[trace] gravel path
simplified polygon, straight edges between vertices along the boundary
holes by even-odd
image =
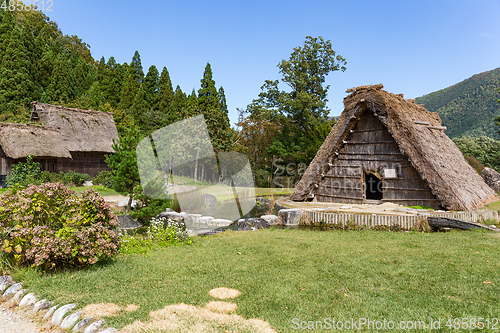
[[[25,311],[20,311],[18,312],[10,310],[4,303],[0,307],[0,332],[5,333],[37,333],[41,332],[41,326],[37,325],[31,318],[27,318],[27,315]]]

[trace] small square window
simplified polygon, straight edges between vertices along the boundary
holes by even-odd
[[[397,176],[396,169],[384,169],[384,179],[397,179]]]

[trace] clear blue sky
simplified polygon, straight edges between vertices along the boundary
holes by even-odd
[[[245,108],[259,93],[265,79],[279,79],[277,64],[283,59],[288,59],[294,47],[302,46],[307,35],[331,40],[334,50],[347,59],[347,72],[333,72],[328,76],[330,116],[339,115],[342,111],[346,89],[359,85],[383,83],[387,92],[404,93],[406,98],[414,98],[450,86],[478,73],[500,67],[500,0],[408,1],[314,1],[233,0],[229,1],[127,1],[91,0],[83,1],[53,0],[52,12],[45,12],[66,34],[77,35],[90,45],[93,58],[114,56],[119,63],[130,62],[135,51],[139,51],[145,72],[153,63],[160,71],[164,65],[169,70],[174,87],[179,84],[186,94],[198,89],[206,63],[210,62],[217,87],[224,86],[232,125],[237,119],[237,108]]]

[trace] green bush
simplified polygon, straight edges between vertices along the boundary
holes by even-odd
[[[112,189],[113,187],[113,176],[111,171],[104,170],[94,177],[92,181],[94,185],[102,185]]]
[[[137,185],[134,189],[133,195],[133,199],[137,201],[137,206],[129,212],[135,219],[139,219],[144,225],[148,225],[151,219],[168,208],[180,211],[180,207],[178,206],[178,202],[171,199],[152,199],[145,195],[141,185]]]
[[[137,235],[132,235],[124,234],[120,236],[122,245],[120,252],[124,254],[142,254],[147,253],[151,249],[179,244],[192,244],[192,240],[188,238],[187,239],[185,225],[181,223],[174,222],[165,218],[153,218],[150,221],[145,235],[135,234]]]
[[[119,221],[102,197],[92,189],[87,191],[80,197],[60,184],[46,183],[41,185],[16,186],[0,196],[0,225],[2,246],[1,250],[21,265],[38,266],[47,269],[69,266],[83,266],[95,263],[102,259],[108,258],[118,253],[120,245],[119,237],[116,231]]]
[[[41,164],[33,161],[33,155],[29,155],[26,160],[26,162],[18,162],[12,166],[12,171],[7,175],[6,184],[7,188],[18,184],[22,186],[26,186],[32,183],[37,184],[41,184],[40,178],[41,168]]]
[[[86,174],[78,173],[72,170],[69,171],[65,173],[60,172],[62,175],[61,182],[70,186],[82,186],[84,182],[88,180],[90,176]]]

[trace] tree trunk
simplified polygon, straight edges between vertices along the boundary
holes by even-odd
[[[129,191],[129,199],[126,209],[127,214],[131,209],[132,202],[133,198],[133,187],[131,187]]]
[[[197,150],[196,155],[195,164],[194,175],[193,179],[194,177],[194,182],[197,183],[198,169],[198,164],[199,150]]]

